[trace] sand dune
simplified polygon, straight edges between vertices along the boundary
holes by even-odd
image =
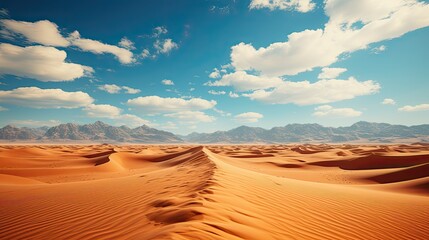
[[[65,146],[0,146],[0,239],[348,239],[429,239],[429,145],[423,144],[378,146],[372,145],[322,145],[318,145],[198,146],[173,145],[158,146],[69,145]]]

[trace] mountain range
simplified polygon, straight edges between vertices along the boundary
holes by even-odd
[[[318,124],[289,124],[283,127],[275,127],[270,129],[266,129],[258,127],[241,126],[227,131],[218,131],[211,133],[194,133],[184,136],[176,135],[170,132],[155,129],[145,125],[135,128],[130,128],[126,126],[115,127],[99,121],[94,123],[81,125],[71,123],[61,124],[57,126],[51,127],[30,128],[26,127],[17,127],[9,125],[0,129],[0,139],[11,141],[43,141],[47,142],[58,141],[72,141],[76,140],[102,142],[159,143],[200,143],[204,144],[223,143],[293,143],[297,142],[320,143],[325,142],[329,143],[350,142],[391,142],[412,141],[429,142],[429,124],[418,125],[414,126],[394,125],[383,123],[375,123],[360,121],[348,127],[325,127]]]
[[[151,128],[145,125],[135,128],[130,128],[126,126],[115,127],[99,121],[92,124],[88,124],[80,125],[72,123],[61,124],[53,127],[31,128],[23,127],[21,128],[9,125],[0,129],[0,139],[9,140],[27,140],[53,141],[72,140],[104,142],[124,142],[147,143],[179,143],[184,141],[172,133]]]
[[[212,133],[192,133],[186,136],[181,136],[186,142],[208,143],[248,143],[252,142],[267,143],[316,142],[327,142],[332,143],[357,141],[364,142],[422,141],[421,142],[429,141],[429,124],[419,125],[413,126],[395,125],[384,123],[375,123],[360,121],[348,127],[325,127],[318,124],[289,124],[283,127],[275,127],[268,130],[263,128],[243,126],[227,131],[219,131]]]

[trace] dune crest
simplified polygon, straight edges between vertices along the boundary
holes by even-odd
[[[70,145],[66,146],[0,146],[0,206],[0,239],[429,239],[429,233],[429,187],[428,164],[429,145],[356,146],[348,145],[291,145],[231,146],[227,145],[209,146],[144,146]]]

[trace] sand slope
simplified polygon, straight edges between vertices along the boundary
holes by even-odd
[[[429,145],[409,145],[371,146],[331,145],[227,146],[118,146],[104,145],[68,146],[0,146],[0,239],[429,239]]]

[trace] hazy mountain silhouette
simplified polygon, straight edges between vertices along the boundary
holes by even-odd
[[[90,124],[79,125],[72,123],[60,124],[60,125],[48,128],[19,128],[8,125],[0,130],[0,139],[17,140],[87,140],[106,141],[129,142],[156,143],[173,143],[182,142],[184,141],[172,133],[155,129],[145,125],[135,128],[130,128],[126,126],[117,127],[106,124],[100,121]]]
[[[107,141],[122,142],[149,143],[178,143],[182,142],[197,143],[282,143],[305,142],[345,142],[356,141],[379,142],[389,142],[407,140],[420,141],[422,142],[429,141],[429,124],[411,126],[397,125],[393,125],[385,123],[375,123],[360,121],[348,127],[325,127],[318,124],[289,124],[283,127],[275,127],[270,129],[266,129],[258,127],[241,126],[227,131],[218,131],[211,133],[194,133],[184,136],[179,136],[169,132],[155,129],[144,125],[134,128],[130,128],[126,126],[115,127],[99,121],[95,122],[96,123],[80,125],[72,123],[61,124],[53,127],[42,127],[38,128],[18,127],[8,125],[0,129],[0,139],[7,140],[39,140],[44,141],[67,140]]]

